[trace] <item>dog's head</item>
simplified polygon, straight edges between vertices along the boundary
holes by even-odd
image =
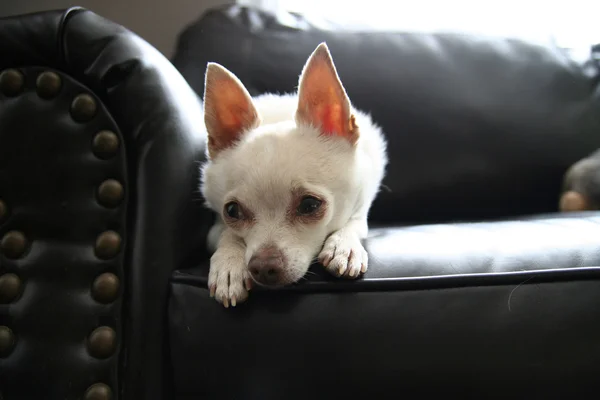
[[[297,96],[277,96],[265,97],[258,108],[241,82],[230,72],[218,64],[210,63],[207,68],[204,94],[205,120],[208,133],[208,162],[203,166],[202,190],[209,206],[219,212],[223,221],[246,245],[246,262],[254,280],[260,284],[274,286],[289,284],[302,278],[330,233],[340,228],[351,216],[360,188],[355,150],[359,135],[349,100],[338,76],[328,49],[323,42],[310,56],[301,74]]]

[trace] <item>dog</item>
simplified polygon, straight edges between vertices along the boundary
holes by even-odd
[[[564,212],[593,211],[600,209],[600,150],[596,150],[584,158],[573,164],[565,173],[563,179],[563,186],[559,203],[559,211]]]
[[[368,255],[361,242],[368,234],[367,219],[371,205],[379,192],[387,165],[386,141],[380,127],[373,122],[370,115],[353,108],[339,77],[327,45],[323,42],[311,54],[301,72],[297,94],[265,94],[252,98],[240,80],[226,68],[216,63],[208,63],[205,76],[204,119],[208,136],[206,161],[201,168],[201,191],[208,207],[218,214],[218,220],[209,232],[208,243],[212,252],[208,281],[210,295],[227,308],[247,300],[249,290],[256,284],[271,288],[293,284],[304,276],[313,262],[317,260],[334,276],[352,279],[364,274],[368,267]]]

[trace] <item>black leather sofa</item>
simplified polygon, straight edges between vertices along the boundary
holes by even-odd
[[[571,165],[600,148],[600,57],[594,47],[585,61],[574,59],[567,50],[517,40],[449,34],[323,31],[300,15],[273,15],[236,5],[210,10],[181,33],[172,65],[135,35],[87,11],[79,9],[0,20],[0,158],[0,399],[325,399],[458,397],[462,398],[585,399],[597,397],[596,369],[600,361],[600,212],[556,213],[564,174]],[[206,233],[214,217],[203,208],[197,191],[198,165],[205,153],[198,98],[207,61],[218,61],[234,72],[253,93],[293,90],[306,56],[325,39],[351,99],[383,126],[389,141],[390,164],[384,187],[371,212],[371,233],[366,245],[372,263],[367,275],[356,282],[330,279],[317,264],[304,282],[279,291],[254,290],[246,304],[227,310],[210,298],[206,286],[209,256],[205,248]]]
[[[173,270],[207,257],[201,254],[205,225],[212,218],[197,199],[197,163],[205,150],[199,99],[171,63],[147,43],[129,31],[89,11],[77,8],[0,19],[0,400],[61,399],[107,400],[169,398],[172,389],[164,384],[170,380],[168,344],[164,329],[169,280]]]

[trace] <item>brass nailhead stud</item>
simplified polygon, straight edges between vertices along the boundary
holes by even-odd
[[[20,93],[23,88],[24,84],[24,79],[23,74],[19,71],[15,69],[7,69],[0,74],[0,90],[4,95],[9,96],[15,96]]]
[[[36,89],[38,94],[41,98],[48,99],[55,97],[59,92],[62,86],[62,82],[60,76],[54,72],[48,71],[40,74],[36,81]]]
[[[119,140],[118,136],[114,133],[110,131],[105,130],[97,133],[94,137],[92,146],[94,154],[101,159],[107,159],[115,155],[119,147]]]
[[[116,207],[120,203],[123,198],[123,186],[116,180],[112,179],[108,179],[102,183],[99,187],[98,192],[98,201],[103,205],[107,207]]]
[[[81,94],[76,96],[71,105],[71,114],[74,120],[78,122],[86,122],[90,120],[95,116],[97,109],[96,102],[93,97],[88,94]]]
[[[7,356],[12,350],[14,346],[15,342],[15,338],[13,333],[11,329],[5,326],[0,326],[0,357]]]
[[[103,383],[96,383],[89,387],[86,391],[84,395],[84,400],[112,400],[112,391],[109,386]]]
[[[116,348],[116,333],[111,327],[103,326],[95,329],[90,335],[88,341],[88,350],[91,355],[96,358],[102,359],[110,357],[114,352]]]
[[[8,212],[8,208],[6,204],[3,200],[0,199],[0,222],[7,216]]]
[[[119,289],[119,279],[115,274],[111,273],[103,273],[97,277],[94,281],[92,285],[92,295],[95,300],[101,303],[110,303],[114,301],[117,297]]]
[[[120,250],[121,244],[121,239],[120,235],[116,232],[112,231],[106,231],[99,235],[96,241],[95,250],[96,256],[102,259],[109,259],[113,258],[117,255]]]
[[[21,291],[21,280],[16,274],[12,273],[8,273],[0,276],[0,303],[9,303],[18,297]]]
[[[24,235],[24,234],[18,231],[11,231],[6,233],[0,242],[0,250],[7,258],[12,259],[16,259],[22,256],[26,249],[27,245],[27,240]]]

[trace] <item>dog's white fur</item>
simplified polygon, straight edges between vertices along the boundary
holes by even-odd
[[[206,75],[205,98],[205,120],[209,137],[208,161],[203,165],[201,189],[209,207],[221,216],[209,235],[209,245],[214,251],[211,261],[208,283],[213,297],[227,307],[245,301],[253,282],[247,266],[252,256],[264,245],[271,244],[281,249],[286,260],[282,284],[289,284],[301,279],[317,256],[331,274],[354,279],[367,270],[368,256],[361,243],[368,231],[367,218],[370,207],[379,190],[387,164],[386,143],[381,131],[368,115],[352,107],[339,80],[327,46],[323,42],[309,58],[300,78],[299,93],[280,95],[268,94],[251,98],[237,77],[218,64],[209,63]],[[348,115],[356,118],[347,123],[354,135],[326,135],[316,119],[309,120],[299,110],[303,100],[302,91],[309,93],[324,89],[307,87],[315,82],[341,88],[333,101],[346,106]],[[289,211],[294,191],[299,189],[317,194],[328,205],[320,221],[306,224],[289,222]],[[243,128],[233,141],[219,138],[220,120],[219,107],[229,107],[216,102],[231,102],[230,111],[235,114],[236,101],[249,106],[251,112],[241,116]],[[253,226],[235,229],[224,224],[223,207],[232,198],[238,199],[253,215]],[[311,81],[311,66],[317,63],[329,63],[333,75],[324,75]],[[331,97],[312,94],[306,96],[304,107],[310,107],[309,101],[331,101]],[[233,101],[226,95],[232,90],[241,90]]]

